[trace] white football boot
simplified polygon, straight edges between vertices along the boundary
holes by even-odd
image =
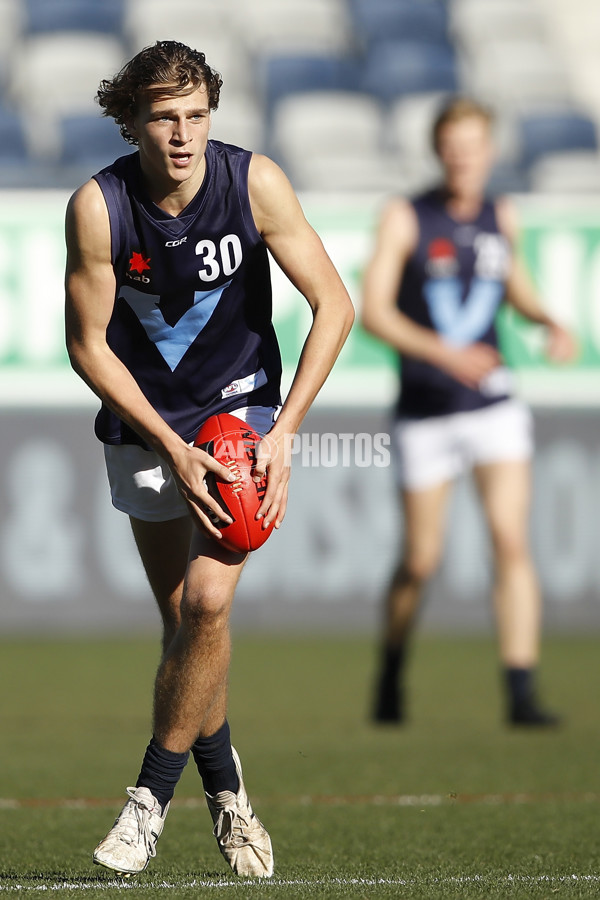
[[[93,862],[113,870],[118,874],[127,875],[137,874],[145,869],[150,859],[156,855],[156,843],[163,829],[169,803],[162,813],[159,803],[147,787],[127,787],[129,798],[108,834],[97,846],[93,855]]]
[[[251,877],[270,877],[273,873],[273,855],[271,841],[268,833],[260,821],[253,812],[245,789],[239,757],[236,751],[232,748],[234,761],[239,779],[239,788],[237,794],[229,791],[222,791],[212,796],[206,793],[206,799],[214,824],[214,833],[221,853],[236,875]]]

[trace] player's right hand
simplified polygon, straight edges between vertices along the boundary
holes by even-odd
[[[235,475],[226,467],[201,448],[186,445],[171,464],[171,468],[179,490],[189,506],[193,518],[198,527],[219,540],[223,537],[213,522],[217,520],[230,524],[232,520],[208,491],[205,480],[207,472],[212,472],[220,479],[227,482],[235,480]]]
[[[472,389],[476,389],[484,377],[503,363],[498,350],[487,344],[481,343],[475,343],[464,347],[457,347],[450,345],[445,345],[439,365],[449,375]]]

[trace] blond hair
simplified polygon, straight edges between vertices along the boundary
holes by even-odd
[[[438,153],[440,132],[446,125],[474,117],[482,120],[491,128],[494,118],[492,111],[481,103],[470,98],[460,96],[452,98],[444,104],[435,119],[432,129],[432,142],[434,150]]]

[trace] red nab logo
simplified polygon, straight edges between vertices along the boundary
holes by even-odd
[[[457,273],[458,267],[458,262],[456,256],[456,250],[452,242],[445,238],[437,238],[430,242],[427,249],[428,260],[425,265],[427,275],[434,278],[447,278],[452,277]]]
[[[443,238],[437,238],[430,243],[428,249],[428,254],[430,258],[437,259],[451,257],[455,257],[456,253],[454,246],[450,240]]]
[[[130,267],[130,271],[134,271],[141,275],[146,270],[150,270],[150,258],[145,258],[143,254],[133,251],[132,256],[129,261]]]

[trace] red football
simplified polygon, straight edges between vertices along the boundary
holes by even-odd
[[[206,473],[205,482],[210,494],[233,519],[232,524],[225,524],[211,515],[212,521],[221,532],[223,545],[237,552],[245,552],[259,548],[267,539],[273,530],[272,522],[267,528],[262,527],[264,520],[255,518],[264,496],[267,484],[266,476],[259,482],[253,482],[252,472],[256,459],[256,449],[262,437],[241,419],[228,413],[221,413],[212,416],[202,425],[193,444],[205,451],[236,474],[236,481],[223,483],[213,472]]]

